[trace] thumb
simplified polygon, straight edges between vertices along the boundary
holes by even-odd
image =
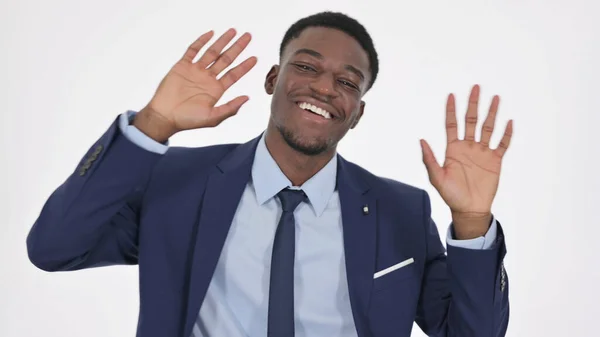
[[[237,113],[243,104],[244,104],[249,100],[249,96],[239,96],[226,103],[214,108],[213,112],[211,117],[213,117],[216,124],[218,124]]]
[[[420,142],[422,150],[422,159],[424,163],[428,173],[430,182],[435,186],[433,187],[438,187],[439,183],[441,180],[443,174],[443,170],[438,163],[430,147],[427,142],[423,139],[421,139]]]

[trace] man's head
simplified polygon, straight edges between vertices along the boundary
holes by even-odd
[[[335,149],[340,139],[344,137],[348,130],[355,127],[363,113],[365,104],[362,98],[374,83],[378,72],[378,58],[370,36],[362,25],[354,19],[340,13],[323,12],[302,19],[293,24],[286,33],[280,47],[280,64],[274,66],[267,75],[265,85],[267,93],[273,95],[271,106],[270,132],[279,132],[287,144],[299,152],[309,155],[316,155]]]

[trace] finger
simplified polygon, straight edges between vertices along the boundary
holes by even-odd
[[[457,136],[458,132],[457,127],[456,111],[455,106],[455,100],[454,95],[450,94],[447,99],[446,112],[446,123],[447,143],[451,143],[457,140]]]
[[[495,152],[499,157],[503,157],[509,147],[512,136],[513,130],[513,121],[509,120],[506,127],[505,132],[499,144],[497,149],[494,150],[494,154]]]
[[[190,45],[185,53],[182,58],[184,60],[188,62],[193,62],[193,60],[199,52],[204,46],[213,36],[214,35],[214,31],[210,31],[203,34],[199,37]]]
[[[438,187],[442,177],[443,173],[443,169],[441,168],[434,155],[433,152],[428,144],[425,140],[421,139],[420,142],[422,150],[422,158],[427,170],[429,177],[430,181],[434,187]]]
[[[233,63],[233,62],[241,53],[248,45],[251,40],[251,36],[249,33],[245,33],[229,48],[225,52],[218,56],[217,60],[208,68],[211,73],[215,76],[222,72],[226,68]]]
[[[496,117],[498,109],[499,103],[499,96],[495,95],[493,98],[490,107],[489,112],[484,123],[482,127],[481,138],[480,143],[488,148],[490,139],[494,129]]]
[[[235,67],[226,72],[219,80],[223,86],[225,91],[245,75],[256,65],[257,61],[257,57],[250,57]]]
[[[242,105],[246,103],[249,100],[249,96],[240,96],[235,98],[224,104],[214,108],[212,114],[212,118],[215,123],[215,126],[219,124],[226,119],[234,115],[238,112]]]
[[[464,140],[471,141],[475,141],[475,129],[477,124],[478,116],[478,111],[477,113],[478,106],[479,94],[480,90],[478,85],[474,85],[472,89],[469,100],[467,111],[465,118],[465,136]]]
[[[215,41],[215,43],[210,46],[197,62],[198,66],[202,68],[206,68],[216,60],[219,56],[221,52],[230,41],[235,37],[236,33],[235,29],[231,28],[228,30]]]

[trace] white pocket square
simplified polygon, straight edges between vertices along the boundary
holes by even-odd
[[[375,273],[374,275],[374,279],[376,279],[389,273],[406,266],[414,262],[414,258],[410,258],[397,264],[380,271]]]

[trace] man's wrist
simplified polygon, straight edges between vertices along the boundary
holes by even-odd
[[[173,127],[172,128],[166,119],[148,107],[144,107],[140,112],[135,115],[132,125],[136,127],[141,132],[147,136],[160,143],[163,144],[168,141],[169,138],[177,132]]]
[[[490,227],[492,219],[492,213],[454,213],[453,211],[452,216],[453,232],[457,240],[468,240],[483,236],[486,234]]]

